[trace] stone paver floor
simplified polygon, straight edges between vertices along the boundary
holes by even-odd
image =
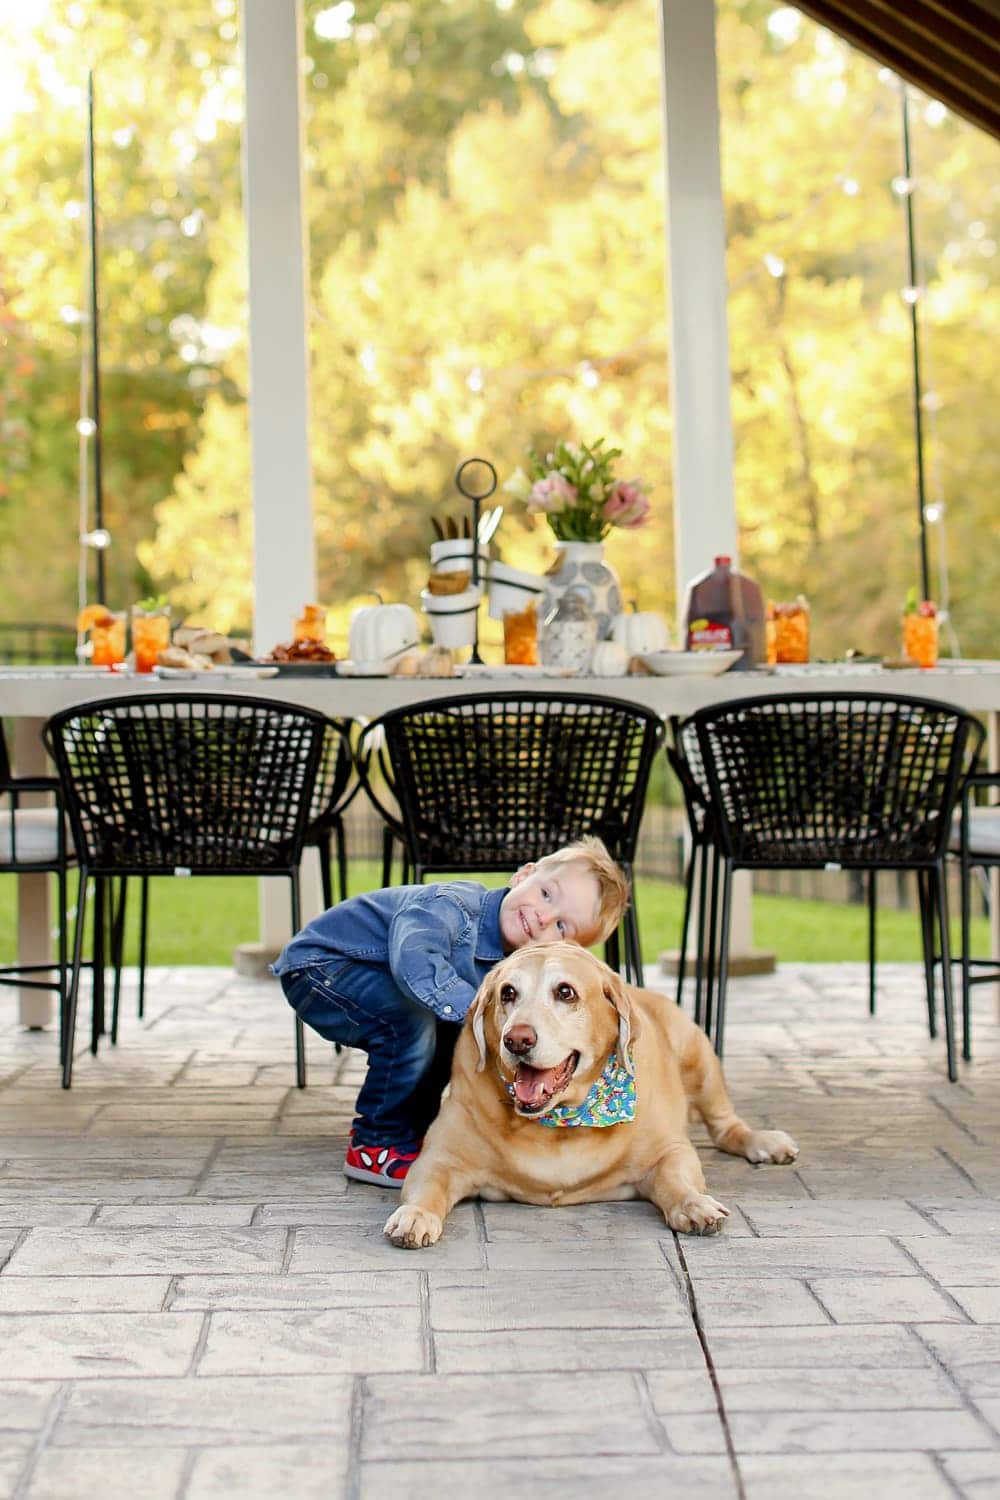
[[[646,1203],[549,1210],[468,1202],[454,1211],[440,1246],[418,1255],[393,1249],[380,1233],[396,1194],[345,1182],[340,1167],[362,1060],[310,1041],[310,1088],[294,1088],[292,1020],[275,985],[207,969],[153,970],[146,1023],[137,1023],[129,993],[120,1047],[80,1056],[71,1093],[57,1088],[54,1035],[20,1031],[11,998],[0,1027],[0,1495],[22,1497],[313,1497],[547,1496],[556,1486],[577,1495],[748,1497],[752,1498],[1000,1496],[1000,1035],[985,988],[977,994],[976,1061],[948,1085],[942,1041],[929,1042],[918,968],[882,967],[878,1017],[869,1019],[863,966],[798,966],[732,984],[726,1067],[738,1109],[752,1121],[791,1130],[802,1148],[794,1168],[757,1168],[704,1149],[709,1187],[733,1212],[721,1238],[676,1238]]]

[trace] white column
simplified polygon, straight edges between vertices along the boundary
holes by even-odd
[[[722,553],[737,558],[725,251],[726,241],[720,154],[720,126],[716,61],[714,0],[660,0],[663,81],[673,452],[675,563],[679,639],[683,639],[683,608],[687,583]],[[751,877],[741,872],[734,880],[730,947],[735,958],[751,951]]]
[[[294,615],[316,595],[309,434],[308,265],[303,186],[302,0],[243,0],[242,27],[246,91],[243,142],[244,203],[249,251],[250,418],[254,523],[255,647],[265,650],[289,636]]]
[[[243,136],[244,206],[247,226],[249,273],[250,412],[254,525],[254,644],[258,652],[290,637],[293,619],[316,592],[309,433],[308,250],[303,187],[303,17],[301,0],[242,0],[242,35],[245,75],[245,120]],[[269,950],[282,945],[291,931],[286,881],[261,881],[261,940]]]

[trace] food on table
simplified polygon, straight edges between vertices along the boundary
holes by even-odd
[[[427,584],[427,591],[434,596],[448,596],[464,592],[470,585],[471,573],[465,569],[445,572],[431,572],[428,577]]]
[[[159,653],[170,645],[171,639],[170,607],[161,595],[141,601],[132,607],[132,639],[136,672],[149,674],[158,663]]]
[[[336,659],[335,653],[320,640],[296,639],[289,643],[278,643],[264,660],[278,662],[333,663]]]
[[[326,625],[326,609],[316,604],[304,604],[301,616],[295,620],[293,627],[293,642],[305,641],[325,643]]]
[[[184,649],[193,654],[208,657],[214,665],[228,665],[232,663],[231,641],[219,632],[198,626],[180,626],[173,632],[173,645]]]
[[[532,601],[522,610],[505,611],[503,618],[504,640],[504,659],[507,664],[538,665],[538,620],[536,603]]]
[[[412,651],[405,654],[394,663],[390,675],[410,677],[426,677],[435,678],[455,676],[454,661],[451,653],[447,648],[432,647],[423,652]]]
[[[125,657],[126,629],[126,616],[124,612],[112,612],[104,604],[96,603],[87,606],[78,613],[76,624],[76,630],[89,632],[91,641],[91,664],[95,666],[114,666],[123,662]]]
[[[938,658],[938,635],[939,619],[936,605],[930,600],[918,601],[916,588],[908,590],[903,617],[903,655],[919,667],[929,669],[936,666]]]
[[[784,603],[774,603],[769,609],[773,608],[774,642],[774,659],[777,663],[800,664],[809,662],[810,632],[810,606],[804,596],[799,595],[795,601]]]
[[[214,671],[215,664],[210,656],[175,644],[162,649],[158,654],[157,665],[171,668],[198,671]]]

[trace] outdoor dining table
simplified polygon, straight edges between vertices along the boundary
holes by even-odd
[[[90,668],[0,668],[0,716],[14,721],[14,765],[22,775],[46,770],[41,728],[53,713],[94,699],[165,691],[240,694],[304,705],[341,718],[370,719],[394,707],[428,699],[498,688],[561,692],[577,690],[639,703],[666,718],[686,716],[703,707],[745,697],[786,692],[872,692],[923,697],[959,706],[981,717],[988,727],[990,768],[1000,768],[1000,661],[944,661],[932,670],[884,668],[870,663],[816,664],[704,675],[631,675],[624,677],[560,677],[493,670],[447,678],[302,675],[260,678],[252,670],[207,672],[174,681],[146,675],[122,675]],[[48,959],[50,923],[47,877],[18,876],[18,956],[23,963]],[[52,1000],[46,991],[20,990],[20,1020],[31,1027],[48,1023]],[[742,924],[734,917],[733,938],[749,944],[749,885],[747,881]],[[994,956],[1000,956],[1000,900],[992,902],[992,944]]]

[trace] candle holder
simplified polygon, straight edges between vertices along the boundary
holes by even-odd
[[[497,472],[490,461],[478,457],[465,460],[459,466],[455,475],[455,484],[460,493],[472,506],[472,572],[471,581],[473,589],[480,585],[479,552],[480,515],[482,502],[493,494],[497,486]],[[482,659],[479,653],[478,611],[477,607],[472,652],[470,659],[471,664],[482,665]]]

